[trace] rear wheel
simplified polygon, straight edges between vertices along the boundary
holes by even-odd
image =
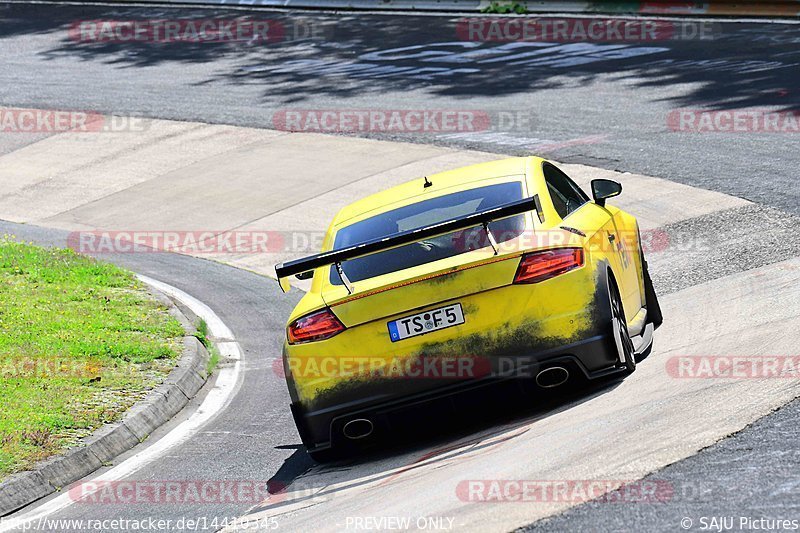
[[[625,367],[626,374],[632,374],[636,369],[636,363],[633,343],[629,334],[622,304],[621,298],[614,282],[610,280],[609,285],[609,293],[611,305],[612,325],[612,333],[616,349],[619,363]]]

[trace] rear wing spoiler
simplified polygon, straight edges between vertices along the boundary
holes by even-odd
[[[498,251],[497,243],[488,228],[490,222],[510,217],[535,210],[542,219],[542,208],[537,194],[532,197],[504,204],[487,210],[458,217],[432,225],[405,231],[351,245],[345,248],[332,250],[307,257],[282,263],[275,266],[276,275],[283,291],[287,293],[291,286],[287,278],[294,275],[299,279],[309,279],[313,274],[313,270],[328,265],[335,265],[338,273],[349,293],[352,293],[352,286],[341,267],[341,262],[362,257],[456,231],[482,225],[486,231],[496,255]]]

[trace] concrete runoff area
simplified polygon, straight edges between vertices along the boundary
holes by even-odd
[[[412,179],[461,166],[504,158],[499,154],[357,138],[153,120],[148,120],[143,131],[111,134],[61,133],[0,157],[0,184],[5,192],[0,198],[0,215],[7,220],[76,231],[139,232],[145,231],[232,232],[285,232],[282,249],[261,253],[201,253],[205,256],[274,277],[274,264],[313,253],[336,211],[353,200]],[[602,177],[621,181],[624,193],[612,203],[637,215],[644,231],[727,209],[750,205],[746,200],[657,178],[570,164],[562,168],[587,191],[591,180]],[[309,281],[292,280],[296,286],[308,290]]]
[[[524,525],[582,503],[574,501],[493,504],[460,499],[458,482],[489,479],[576,480],[634,480],[684,458],[742,428],[800,395],[797,379],[683,379],[670,374],[668,362],[680,356],[759,356],[792,353],[796,345],[792,333],[800,324],[798,312],[800,261],[772,256],[729,272],[711,262],[717,273],[695,281],[693,286],[680,285],[687,271],[705,268],[697,254],[714,254],[733,238],[740,246],[759,242],[771,227],[757,225],[765,215],[764,208],[741,199],[656,178],[567,164],[562,168],[585,187],[592,178],[607,177],[621,181],[624,192],[614,203],[638,216],[644,230],[683,227],[694,233],[697,222],[736,224],[749,230],[711,235],[712,250],[665,249],[650,256],[666,319],[656,335],[654,352],[628,380],[557,411],[478,434],[440,450],[407,453],[371,462],[334,468],[316,467],[294,481],[297,487],[314,487],[312,499],[306,489],[279,495],[279,506],[269,500],[252,509],[251,518],[277,516],[282,527],[334,530],[345,527],[349,516],[453,516],[458,529],[506,529]],[[62,134],[51,136],[0,156],[0,218],[71,231],[165,230],[210,231],[253,230],[323,232],[336,210],[358,197],[434,172],[504,157],[496,154],[372,140],[160,121],[152,121],[152,126],[120,143],[108,142],[102,135]],[[271,276],[275,262],[306,254],[286,249],[280,253],[199,255]],[[798,251],[791,220],[784,217],[772,237],[786,243],[788,254]],[[71,151],[85,158],[78,162],[62,155]]]
[[[366,463],[353,468],[320,468],[295,481],[299,489],[266,501],[250,515],[254,524],[274,515],[282,528],[339,531],[354,517],[456,517],[453,526],[457,531],[507,531],[563,511],[584,501],[545,497],[543,501],[488,501],[493,495],[485,482],[470,494],[465,485],[471,481],[595,482],[613,489],[694,454],[800,395],[800,382],[796,379],[703,379],[696,366],[680,375],[675,366],[681,356],[763,356],[796,353],[795,328],[800,327],[800,310],[797,290],[786,290],[800,282],[800,259],[794,259],[698,285],[661,298],[665,324],[656,332],[654,352],[631,377],[615,386],[540,417],[492,430],[417,460],[419,454],[402,455],[376,465]],[[681,487],[669,487],[663,498],[668,498]],[[777,319],[784,325],[779,332],[773,328]]]

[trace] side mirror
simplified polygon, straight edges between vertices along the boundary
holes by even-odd
[[[603,179],[596,179],[591,181],[592,192],[595,203],[601,207],[605,206],[606,199],[620,195],[622,191],[622,185],[619,183],[611,180]]]

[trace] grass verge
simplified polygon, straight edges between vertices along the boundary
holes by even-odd
[[[207,350],[210,356],[206,368],[206,372],[208,376],[212,375],[220,360],[220,353],[215,343],[212,342],[209,337],[208,324],[204,319],[200,319],[196,325],[195,337],[200,341]]]
[[[0,480],[72,445],[104,424],[118,420],[125,411],[167,376],[179,355],[184,330],[163,305],[151,296],[133,274],[116,266],[76,254],[70,250],[45,249],[7,237],[0,237],[0,397],[3,407],[0,411]]]

